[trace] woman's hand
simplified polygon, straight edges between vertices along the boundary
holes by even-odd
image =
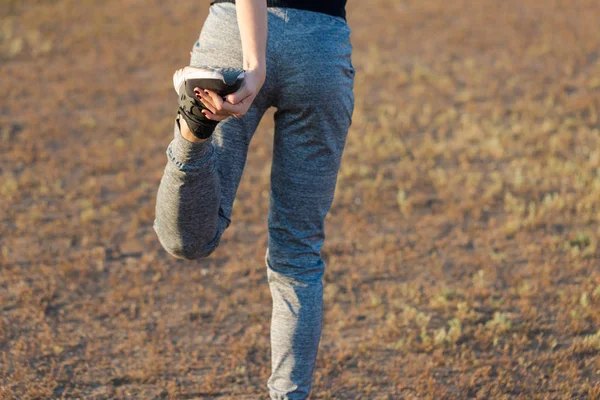
[[[202,112],[208,120],[221,121],[231,116],[239,118],[247,112],[263,85],[266,77],[266,73],[265,68],[258,68],[245,71],[245,76],[241,87],[236,92],[226,96],[225,100],[212,90],[203,90],[199,88],[195,88],[195,93],[208,110],[203,110]]]

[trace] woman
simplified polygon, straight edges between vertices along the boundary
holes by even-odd
[[[271,329],[272,373],[267,383],[270,399],[306,399],[310,393],[314,366],[321,334],[323,291],[322,278],[325,266],[319,252],[325,240],[324,221],[333,201],[339,167],[354,107],[353,85],[355,72],[351,62],[350,30],[345,19],[345,0],[236,0],[221,0],[211,3],[210,11],[191,53],[190,67],[177,72],[174,81],[180,100],[179,114],[175,123],[174,138],[167,148],[167,164],[158,190],[154,228],[163,247],[173,256],[191,260],[209,256],[217,247],[224,231],[231,223],[232,206],[246,160],[249,143],[262,116],[269,107],[276,107],[268,225],[268,244],[265,256],[266,271],[273,302]],[[223,97],[224,93],[195,86],[189,100],[179,84],[192,75],[212,71],[218,75],[221,71],[214,67],[223,67],[244,72],[239,90]],[[185,101],[192,107],[200,105],[202,115],[186,113]]]

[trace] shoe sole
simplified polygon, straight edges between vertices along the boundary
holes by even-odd
[[[230,68],[201,68],[188,66],[176,71],[173,76],[173,84],[178,95],[181,95],[180,91],[184,82],[187,95],[191,97],[196,98],[194,91],[195,87],[214,91],[223,97],[236,91],[240,88],[246,73],[242,70]]]

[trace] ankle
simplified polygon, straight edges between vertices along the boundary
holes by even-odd
[[[200,143],[205,141],[209,139],[208,138],[204,139],[199,138],[194,135],[189,128],[185,120],[186,119],[181,118],[178,116],[177,122],[178,122],[180,129],[180,130],[182,137],[190,142],[195,143]]]

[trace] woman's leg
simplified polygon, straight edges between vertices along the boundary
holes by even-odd
[[[230,118],[218,124],[212,136],[204,142],[193,143],[185,139],[181,134],[177,120],[174,127],[174,137],[167,149],[167,164],[158,189],[154,227],[160,242],[167,252],[178,258],[193,259],[209,256],[218,246],[221,236],[231,221],[232,206],[245,164],[250,141],[262,116],[268,107],[264,89],[256,98],[251,108],[242,118]],[[234,4],[219,4],[211,7],[199,38],[192,50],[190,66],[242,67],[242,52]]]
[[[287,14],[279,74],[280,90],[275,117],[275,130],[268,225],[269,232],[267,253],[265,257],[268,280],[273,300],[271,331],[272,357],[272,373],[268,382],[271,399],[306,399],[311,389],[313,371],[321,333],[323,289],[322,281],[325,265],[319,253],[325,240],[324,221],[333,201],[339,167],[354,107],[353,87],[354,75],[351,58],[350,30],[343,19],[306,11],[287,9]]]

